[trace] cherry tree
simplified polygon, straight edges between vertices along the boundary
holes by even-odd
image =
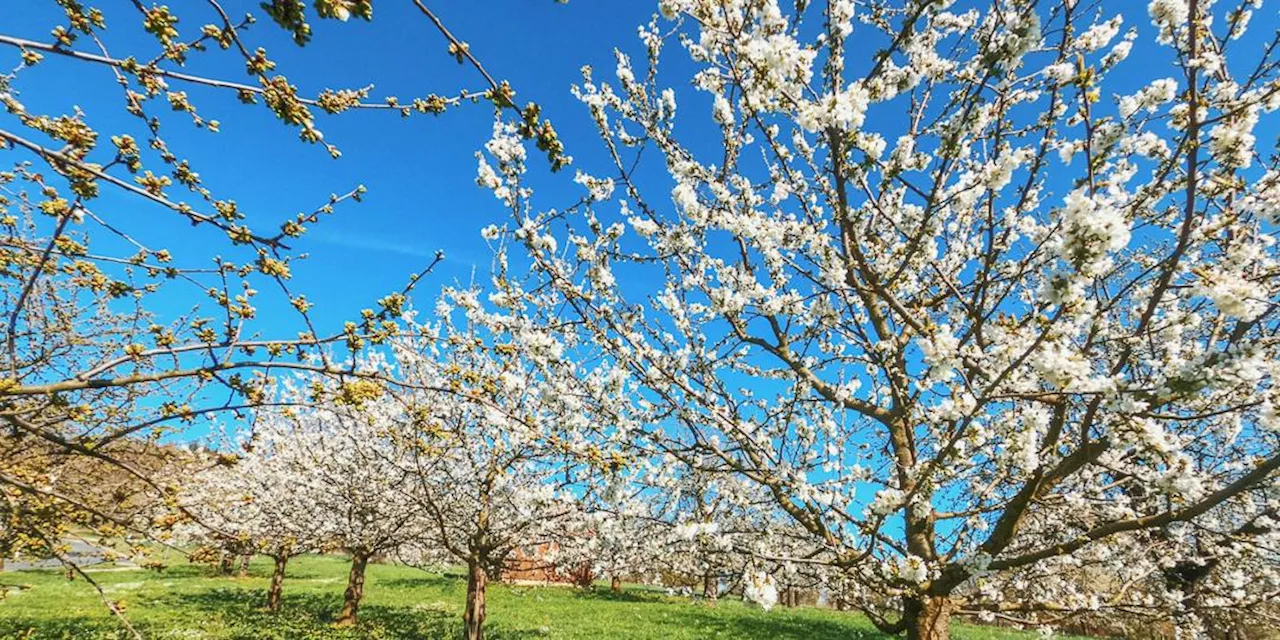
[[[557,559],[567,568],[589,565],[593,574],[612,576],[612,589],[620,590],[620,575],[698,595],[713,604],[722,593],[736,592],[768,609],[777,603],[780,586],[784,595],[796,593],[800,585],[827,588],[832,573],[823,561],[812,561],[817,549],[806,534],[779,510],[761,486],[737,475],[690,469],[670,454],[642,458],[633,450],[625,472],[604,469],[600,477],[585,483],[590,489],[581,501],[586,512],[566,535],[575,540]]]
[[[217,453],[212,466],[183,482],[182,511],[195,514],[198,520],[186,526],[189,539],[219,541],[229,537],[248,549],[249,555],[260,553],[272,558],[273,570],[267,597],[267,609],[277,612],[281,605],[284,581],[288,563],[293,556],[322,549],[332,531],[328,523],[331,516],[316,509],[323,497],[316,494],[312,484],[303,481],[288,459],[292,443],[286,444],[278,438],[284,435],[276,429],[265,429],[241,444],[242,454]]]
[[[367,563],[376,556],[391,553],[420,534],[422,523],[419,507],[405,488],[412,480],[397,462],[396,446],[392,434],[399,405],[387,398],[382,386],[372,382],[364,385],[341,384],[326,376],[311,375],[284,381],[275,394],[285,409],[275,410],[260,409],[252,426],[251,451],[262,451],[263,475],[274,475],[286,484],[277,488],[296,491],[305,499],[304,509],[310,509],[310,518],[320,519],[314,535],[324,548],[340,549],[351,555],[351,565],[342,608],[335,622],[340,625],[355,624],[363,595]],[[385,371],[385,365],[372,356],[356,368],[362,371]]]
[[[730,474],[760,486],[810,541],[811,556],[842,576],[843,596],[884,630],[918,638],[945,638],[952,615],[987,613],[1039,625],[1103,606],[1174,618],[1188,631],[1201,626],[1171,569],[1198,566],[1213,574],[1212,607],[1246,613],[1260,599],[1274,598],[1277,572],[1267,536],[1233,536],[1242,526],[1272,529],[1280,451],[1276,405],[1279,177],[1274,149],[1261,146],[1254,129],[1280,105],[1276,34],[1247,29],[1260,3],[1159,0],[1120,16],[1111,4],[999,0],[961,5],[935,0],[780,2],[776,0],[660,0],[661,16],[640,30],[645,64],[619,51],[613,80],[588,69],[575,91],[598,127],[606,163],[576,177],[586,192],[574,203],[539,203],[515,122],[500,120],[479,161],[478,179],[510,212],[510,222],[486,230],[498,242],[518,243],[543,287],[561,294],[545,307],[645,390],[612,409],[642,425],[631,441],[669,454],[694,473]],[[684,52],[689,90],[669,88],[658,59],[673,44]],[[1079,580],[1082,564],[1124,579]]]
[[[517,550],[561,552],[573,541],[565,533],[583,514],[573,489],[581,482],[578,467],[587,467],[598,453],[588,438],[593,398],[578,392],[579,379],[591,377],[577,362],[563,357],[564,347],[553,331],[543,330],[518,314],[489,311],[481,303],[479,290],[446,290],[437,304],[433,323],[413,324],[414,330],[392,342],[400,385],[409,391],[400,399],[404,406],[395,433],[412,496],[422,513],[425,548],[437,550],[446,559],[467,566],[467,592],[464,619],[466,639],[483,639],[487,581],[500,575]]]
[[[697,591],[706,601],[713,602],[719,597],[724,580],[731,586],[740,582],[750,574],[762,574],[765,566],[775,564],[765,558],[793,555],[783,551],[788,545],[777,537],[788,523],[777,518],[778,512],[758,484],[750,483],[740,477],[687,467],[673,454],[668,453],[641,467],[645,472],[640,484],[649,504],[649,517],[663,528],[655,559],[664,574],[687,577],[695,583]]]
[[[660,582],[670,528],[668,523],[654,516],[651,495],[633,476],[615,472],[586,485],[592,489],[582,500],[583,515],[571,522],[563,536],[573,542],[561,548],[556,555],[557,570],[563,573],[579,571],[586,566],[588,576],[609,577],[611,592],[621,592],[623,578],[644,582]]]

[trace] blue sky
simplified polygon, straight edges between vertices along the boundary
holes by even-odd
[[[171,83],[171,89],[185,89],[204,117],[221,121],[221,134],[196,130],[183,116],[154,104],[172,148],[190,161],[216,196],[233,200],[266,230],[292,214],[322,205],[329,194],[363,184],[370,189],[363,204],[346,205],[293,246],[312,255],[295,266],[295,287],[316,303],[317,319],[333,328],[386,293],[401,288],[410,273],[423,267],[439,248],[447,259],[421,290],[418,305],[428,307],[439,285],[469,281],[476,266],[482,279],[489,265],[489,249],[478,233],[485,225],[502,220],[503,213],[491,195],[475,186],[475,152],[489,138],[493,110],[486,104],[469,104],[440,116],[418,116],[405,120],[391,112],[349,112],[336,117],[320,114],[319,127],[345,154],[335,162],[320,148],[297,140],[297,131],[273,119],[264,108],[239,105],[230,92]],[[535,99],[557,125],[572,155],[589,164],[598,144],[584,108],[568,92],[584,63],[612,71],[614,45],[637,49],[636,26],[647,21],[656,5],[650,2],[554,2],[550,0],[503,0],[483,3],[437,2],[431,5],[454,33],[466,42],[495,77],[511,79],[520,103]],[[263,19],[246,33],[247,44],[264,47],[303,95],[314,95],[324,88],[351,88],[376,83],[373,96],[395,95],[406,102],[414,96],[485,88],[478,75],[446,55],[446,42],[410,2],[377,2],[374,22],[313,20],[314,40],[300,49],[257,8],[257,1],[231,0],[223,3],[233,17],[250,8]],[[122,95],[108,67],[50,57],[18,78],[19,99],[33,112],[58,114],[78,105],[103,136],[124,132],[144,140],[139,122],[122,112]],[[157,247],[169,247],[181,265],[206,266],[210,247],[225,247],[212,229],[194,231],[168,213],[106,188],[94,207]],[[140,17],[126,2],[106,2],[106,45],[114,57],[151,58],[159,46],[140,30]],[[0,20],[5,34],[48,43],[50,28],[65,21],[53,2],[21,1],[0,3]],[[253,83],[234,54],[214,49],[191,57],[189,71],[232,81]],[[202,3],[169,3],[183,20],[178,27],[186,40],[215,15]],[[258,329],[293,335],[293,317],[278,323],[265,312]],[[11,69],[18,63],[18,50],[0,46],[0,68]],[[571,168],[560,182],[566,194],[573,189]],[[21,131],[6,114],[0,127]],[[95,51],[92,42],[80,41],[77,50]],[[195,200],[173,188],[171,196]]]

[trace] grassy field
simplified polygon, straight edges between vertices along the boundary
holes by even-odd
[[[159,572],[140,570],[100,570],[91,574],[114,600],[122,601],[132,622],[146,638],[293,640],[351,638],[451,638],[459,636],[465,583],[461,576],[433,574],[402,566],[370,565],[360,625],[347,629],[333,629],[329,623],[341,603],[347,565],[341,557],[304,557],[293,560],[285,586],[284,611],[273,616],[262,607],[271,566],[255,561],[249,577],[215,577],[204,567],[181,564]],[[646,639],[743,638],[837,640],[884,638],[864,619],[856,615],[805,607],[764,612],[735,601],[722,601],[714,607],[636,589],[613,595],[606,589],[589,592],[560,587],[519,587],[496,584],[490,588],[488,635],[492,640],[618,638]],[[18,571],[0,573],[0,584],[10,588],[0,604],[0,638],[67,639],[127,637],[90,586],[80,579],[69,583],[59,571]],[[1026,639],[1034,636],[995,629],[962,626],[954,630],[958,639]]]

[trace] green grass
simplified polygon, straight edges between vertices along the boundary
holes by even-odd
[[[461,576],[433,574],[402,566],[371,565],[358,627],[335,630],[330,623],[341,602],[347,566],[341,557],[304,557],[293,560],[285,585],[284,611],[273,615],[263,608],[270,565],[256,560],[247,578],[213,576],[206,568],[181,564],[159,572],[140,570],[102,571],[91,573],[113,599],[123,602],[131,621],[146,638],[290,640],[353,638],[452,638],[460,636],[465,581]],[[612,594],[608,590],[584,591],[561,587],[520,587],[496,584],[490,586],[487,631],[491,640],[618,638],[647,639],[742,638],[836,640],[884,638],[861,616],[809,607],[763,611],[729,599],[712,606],[641,590]],[[107,639],[128,637],[89,585],[79,579],[69,582],[60,571],[0,572],[0,585],[25,587],[0,600],[0,638],[63,639]],[[954,636],[966,639],[1026,639],[1032,636],[996,629],[960,626]]]

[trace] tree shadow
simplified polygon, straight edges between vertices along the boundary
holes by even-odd
[[[168,578],[209,578],[233,580],[239,578],[256,578],[269,579],[274,571],[274,567],[268,558],[259,555],[249,564],[247,572],[242,576],[238,563],[229,574],[216,565],[197,562],[184,562],[165,565],[163,568],[145,570],[148,574],[159,575]],[[288,578],[295,579],[329,578],[333,576],[332,568],[307,562],[291,562],[288,568]]]
[[[607,589],[576,589],[575,594],[578,599],[597,601],[604,601],[625,603],[666,604],[665,596],[659,593],[647,591],[624,590],[617,593]]]
[[[465,576],[441,574],[430,574],[425,572],[421,575],[405,577],[380,577],[376,580],[378,585],[387,587],[412,589],[419,588],[450,589],[461,586],[465,588]]]
[[[152,570],[155,574],[169,578],[194,578],[223,577],[221,573],[215,568],[208,565],[189,563],[184,564],[178,564],[168,565],[160,569]]]
[[[99,618],[83,617],[53,619],[31,616],[33,617],[7,617],[0,621],[0,638],[84,638],[107,637],[122,631],[122,627],[114,619],[105,621]],[[139,631],[144,631],[145,627],[140,627]]]
[[[833,620],[774,615],[758,617],[752,616],[731,616],[717,615],[712,609],[686,611],[682,616],[696,622],[701,629],[715,629],[717,633],[729,638],[769,638],[773,640],[793,639],[798,640],[891,640],[895,638],[872,630],[857,629]]]
[[[332,624],[341,603],[340,598],[332,594],[294,593],[285,592],[280,612],[273,613],[264,609],[265,591],[258,589],[221,588],[214,590],[171,597],[167,601],[179,611],[217,616],[230,627],[226,637],[238,640],[286,640],[298,638],[353,639],[375,638],[390,639],[453,638],[461,635],[462,627],[460,618],[448,612],[417,606],[392,606],[370,603],[361,605],[358,623],[352,627],[336,628]],[[496,621],[486,627],[486,637],[496,640],[523,640],[538,635],[528,630],[507,628]]]

